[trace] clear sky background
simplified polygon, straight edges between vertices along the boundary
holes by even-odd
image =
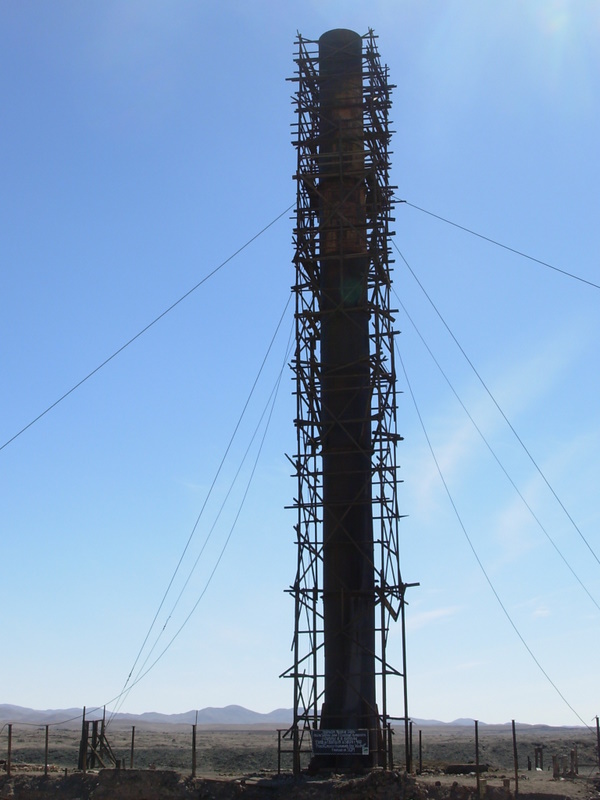
[[[0,440],[6,442],[295,202],[292,85],[295,32],[313,40],[335,26],[375,32],[393,84],[393,180],[398,197],[599,285],[600,281],[600,5],[593,0],[460,1],[407,0],[101,1],[96,2],[5,0],[0,6],[0,70],[2,117],[0,216]],[[278,677],[292,662],[293,604],[286,592],[295,575],[293,483],[285,453],[294,453],[292,373],[285,364],[291,327],[292,229],[291,211],[44,417],[0,451],[1,619],[0,701],[36,708],[104,705],[150,666],[174,637],[173,645],[126,697],[121,710],[174,712],[237,703],[260,712],[292,705],[292,682]],[[395,211],[395,277],[399,346],[408,381],[398,364],[400,444],[403,578],[422,585],[410,591],[407,615],[410,712],[414,717],[581,724],[600,712],[599,359],[600,291],[400,204]],[[473,547],[522,638],[567,702],[545,678],[511,625],[484,577],[441,482],[409,391],[409,383],[445,480]],[[440,320],[444,319],[565,508],[557,501]],[[420,336],[538,519],[531,515],[461,407]],[[283,376],[256,471],[236,521],[266,423],[260,419],[283,368]],[[210,488],[282,314],[283,321],[212,492]],[[139,659],[135,661],[190,536],[189,547]],[[390,681],[390,712],[402,714],[401,682]],[[393,630],[388,651],[393,664],[400,658],[400,629]]]

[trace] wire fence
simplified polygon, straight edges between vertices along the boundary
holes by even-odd
[[[192,775],[229,776],[256,774],[288,774],[292,772],[292,754],[286,743],[285,730],[267,726],[213,726],[163,723],[159,724],[116,722],[107,727],[102,719],[83,720],[78,724],[74,722],[63,725],[34,725],[23,723],[5,723],[0,729],[0,775],[27,772],[47,775],[108,769],[171,770]],[[478,778],[508,772],[518,788],[519,775],[526,777],[530,772],[546,772],[556,779],[587,778],[600,772],[600,732],[580,727],[562,728],[546,726],[465,724],[461,725],[421,725],[414,721],[409,724],[409,741],[406,749],[404,725],[392,729],[394,759],[392,768],[414,774],[439,773],[474,775]],[[311,755],[305,754],[308,765]]]

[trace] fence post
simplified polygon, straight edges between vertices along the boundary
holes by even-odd
[[[423,769],[422,758],[422,731],[420,728],[419,733],[419,774],[422,774]]]
[[[130,753],[130,769],[133,769],[134,765],[134,752],[135,730],[135,726],[132,726],[131,744]]]
[[[45,745],[44,768],[44,774],[47,778],[48,774],[48,763],[49,741],[49,727],[48,723],[45,727]]]
[[[281,773],[281,730],[279,729],[277,730],[278,738],[278,762],[277,771],[278,777]]]
[[[8,752],[7,757],[6,768],[7,776],[10,777],[11,773],[11,767],[12,745],[12,724],[8,724]]]
[[[192,727],[192,777],[196,777],[196,736],[197,726],[195,723]]]
[[[82,724],[81,737],[79,751],[78,769],[83,771],[85,773],[86,769],[87,755],[87,744],[86,713],[86,706],[83,707]]]
[[[513,752],[514,769],[515,775],[515,796],[517,796],[519,791],[518,776],[518,757],[517,748],[516,733],[515,722],[513,718],[512,723]]]
[[[481,796],[481,783],[479,765],[479,750],[478,727],[478,720],[474,720],[475,730],[475,755],[476,773],[476,777],[477,797],[480,798]]]

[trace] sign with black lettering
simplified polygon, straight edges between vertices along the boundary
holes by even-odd
[[[312,746],[312,751],[314,755],[369,755],[369,738],[367,730],[350,730],[324,729],[322,730],[311,730]]]

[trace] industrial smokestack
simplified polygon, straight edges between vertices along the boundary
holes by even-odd
[[[381,64],[373,30],[362,36],[348,30],[331,30],[316,41],[297,37],[294,143],[297,151],[295,249],[295,350],[292,363],[295,376],[297,450],[292,460],[297,478],[296,499],[297,572],[290,591],[294,599],[293,666],[283,674],[294,679],[294,721],[289,733],[293,743],[294,774],[300,774],[307,743],[311,741],[312,767],[346,771],[393,764],[386,681],[392,675],[406,677],[388,663],[386,651],[390,621],[404,615],[404,584],[400,575],[396,446],[401,438],[397,431],[394,353],[394,317],[390,302],[391,282],[389,241],[393,191],[390,181],[388,110],[391,106],[387,69]]]
[[[320,726],[325,729],[369,729],[374,737],[378,724],[375,679],[375,613],[371,468],[371,407],[368,286],[367,224],[363,108],[362,37],[350,30],[331,30],[319,38],[319,88],[318,187],[319,201],[321,356],[321,423],[323,470],[323,556],[324,698]]]

